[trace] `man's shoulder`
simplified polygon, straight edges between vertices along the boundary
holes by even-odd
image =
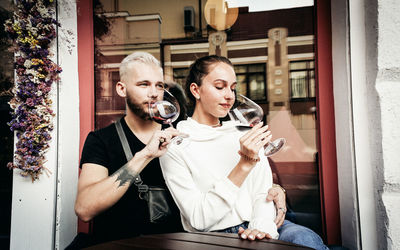
[[[123,153],[122,146],[119,147],[118,144],[120,144],[118,135],[114,123],[106,127],[90,132],[87,136],[82,152],[81,161],[81,165],[85,163],[93,163],[104,166],[107,166],[107,168],[112,165],[114,157],[121,157]]]
[[[85,146],[96,145],[102,145],[106,147],[109,144],[115,143],[115,139],[119,137],[118,136],[114,123],[111,124],[103,128],[98,129],[90,132],[86,137]]]
[[[107,137],[113,137],[117,135],[117,133],[116,128],[114,123],[111,123],[111,124],[105,127],[95,130],[91,132],[93,135],[98,136],[102,138]]]

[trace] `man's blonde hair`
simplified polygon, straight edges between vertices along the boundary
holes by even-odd
[[[140,52],[135,52],[129,55],[123,59],[120,65],[119,69],[120,79],[122,81],[126,81],[127,79],[126,78],[128,74],[130,65],[134,64],[135,63],[141,63],[150,65],[154,65],[160,68],[160,69],[162,73],[162,69],[160,63],[154,56],[147,52],[143,52],[139,51]]]

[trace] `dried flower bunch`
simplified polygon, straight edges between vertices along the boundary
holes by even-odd
[[[16,149],[14,156],[14,162],[7,163],[9,168],[18,168],[22,170],[21,174],[24,176],[30,176],[34,182],[44,170],[45,157],[45,153],[48,148],[51,137],[50,133],[53,129],[53,119],[54,113],[51,107],[52,103],[50,97],[50,93],[53,83],[59,80],[58,75],[61,71],[60,67],[50,59],[51,54],[49,50],[50,45],[56,37],[56,29],[59,24],[54,18],[54,8],[52,0],[16,0],[16,9],[12,18],[5,23],[5,29],[13,41],[15,57],[16,82],[13,91],[14,97],[9,103],[12,110],[12,120],[8,123],[12,131],[16,131],[17,138]]]

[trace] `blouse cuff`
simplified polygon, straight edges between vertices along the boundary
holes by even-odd
[[[278,239],[279,235],[279,234],[277,231],[277,227],[275,223],[269,219],[258,219],[251,221],[249,224],[249,228],[252,229],[256,229],[265,233],[268,233],[272,238],[273,239]]]
[[[240,188],[235,185],[226,177],[222,179],[215,184],[215,189],[214,189],[217,194],[225,199],[229,204],[233,206],[237,198],[238,193],[240,189]]]

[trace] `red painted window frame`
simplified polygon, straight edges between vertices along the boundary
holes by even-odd
[[[80,122],[80,153],[81,153],[87,134],[94,129],[95,119],[95,111],[94,107],[95,103],[94,62],[94,42],[93,19],[93,0],[81,0],[77,2],[77,17],[78,49],[78,63],[79,85],[79,100]],[[90,223],[85,223],[78,219],[78,232],[83,232],[88,233],[90,230]]]
[[[330,0],[317,0],[315,5],[316,27],[316,64],[317,94],[318,138],[320,174],[321,202],[321,209],[324,233],[328,244],[341,244],[340,229],[337,165],[336,153],[335,130],[335,122],[333,100],[332,57],[331,40],[332,40],[331,29]],[[94,84],[94,45],[93,22],[93,8],[91,0],[82,0],[77,2],[78,24],[78,64],[79,80],[80,102],[80,153],[87,135],[94,128],[95,111]],[[79,222],[78,227],[78,232],[89,232],[89,223]]]
[[[334,106],[333,87],[332,54],[331,12],[330,8],[331,4],[331,0],[315,0],[316,34],[316,66],[317,92],[317,114],[318,120],[317,124],[319,161],[320,170],[321,210],[323,225],[323,229],[327,244],[341,244],[340,217],[338,186],[337,164],[336,151]]]

